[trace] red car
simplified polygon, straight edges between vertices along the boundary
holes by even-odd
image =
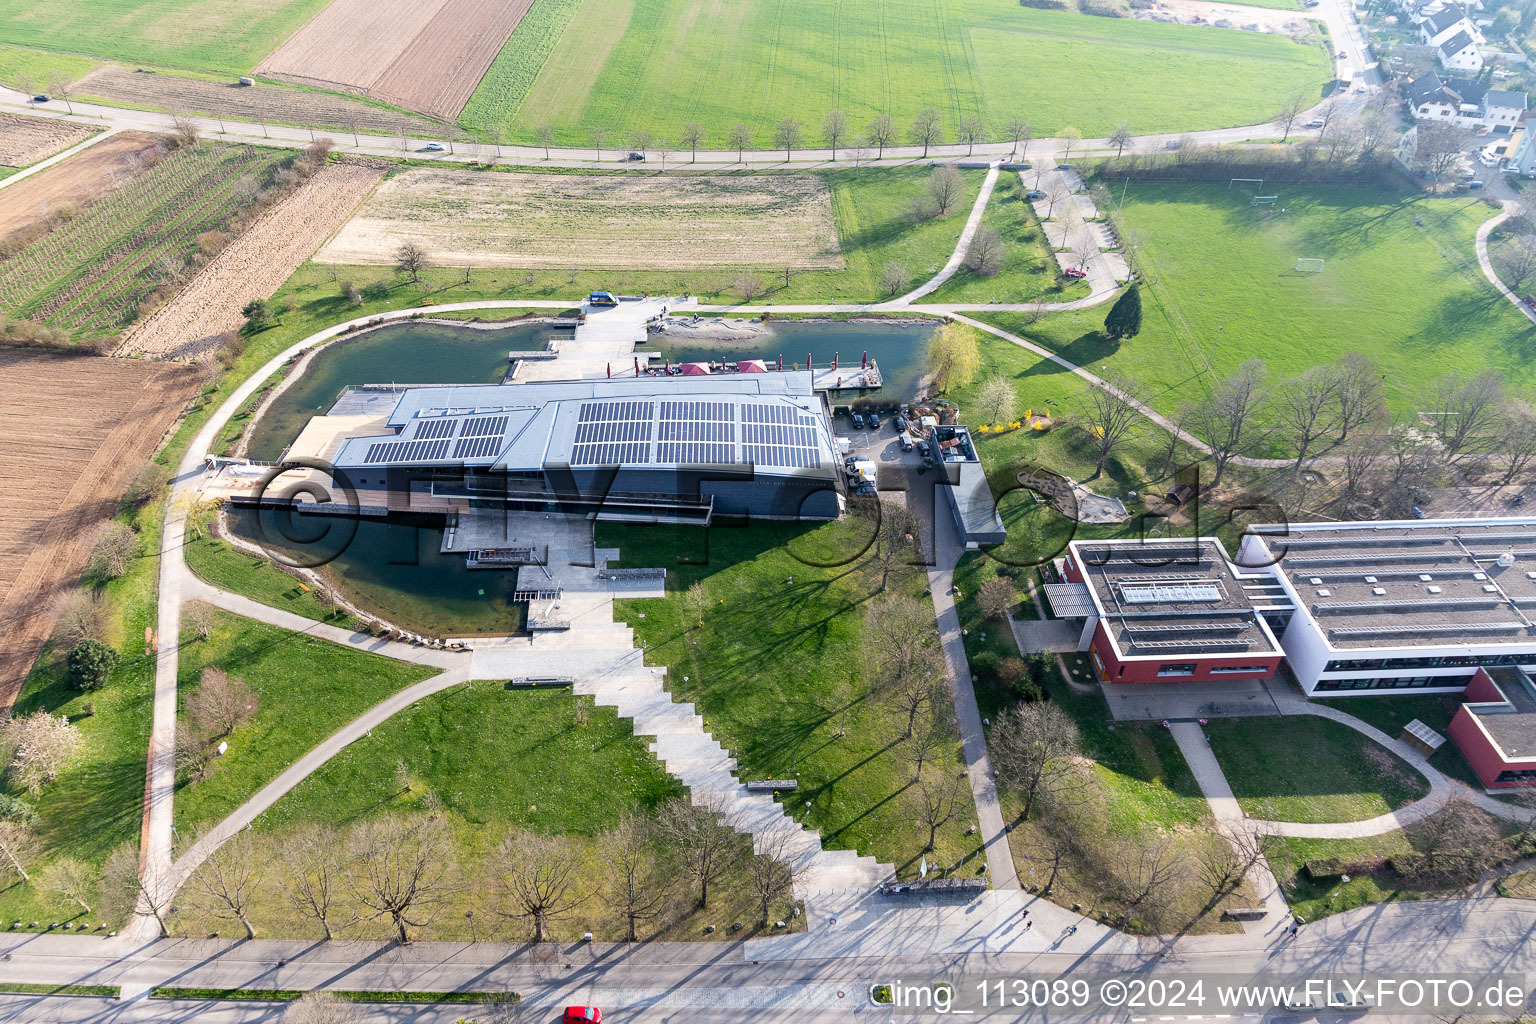
[[[1088,275],[1086,270],[1079,268],[1068,268],[1063,271],[1063,276],[1069,279],[1085,279]]]
[[[561,1019],[566,1024],[601,1024],[603,1014],[599,1008],[588,1006],[567,1006]]]

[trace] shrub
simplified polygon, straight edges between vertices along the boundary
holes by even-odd
[[[117,652],[111,646],[94,639],[86,639],[77,644],[70,652],[67,658],[68,677],[71,686],[82,691],[96,690],[106,683],[120,660]]]
[[[39,823],[39,816],[35,810],[30,804],[18,797],[8,794],[0,793],[0,820],[8,821],[29,828],[35,828]]]
[[[129,502],[138,505],[157,499],[162,495],[170,477],[169,469],[163,465],[150,461],[142,466],[128,489],[125,496]]]
[[[100,580],[111,580],[123,576],[134,558],[139,555],[139,538],[130,528],[121,522],[113,521],[108,524],[92,552],[88,566],[90,574]]]
[[[1305,862],[1304,868],[1309,878],[1315,881],[1333,881],[1342,877],[1345,872],[1340,862],[1334,859],[1316,859]]]

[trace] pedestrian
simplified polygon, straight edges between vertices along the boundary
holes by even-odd
[[[1026,921],[1025,929],[1027,933],[1032,928],[1032,921]]]

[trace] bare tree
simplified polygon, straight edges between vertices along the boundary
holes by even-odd
[[[1097,457],[1095,473],[1091,479],[1101,476],[1109,459],[1137,434],[1141,423],[1141,414],[1135,400],[1141,386],[1135,379],[1108,370],[1102,376],[1107,386],[1090,387],[1086,404],[1082,412]]]
[[[201,735],[212,740],[228,735],[239,725],[257,711],[258,701],[255,694],[242,678],[229,676],[224,670],[216,666],[209,666],[202,671],[199,684],[185,699],[187,716]]]
[[[29,824],[16,820],[0,819],[0,877],[13,874],[22,882],[29,882],[29,875],[24,865],[31,862],[38,852],[37,838],[34,830]]]
[[[129,840],[111,852],[103,868],[103,899],[109,912],[122,917],[133,916],[152,917],[156,922],[160,939],[170,935],[166,918],[173,896],[165,868],[156,858],[146,858],[142,873],[138,845]]]
[[[1297,377],[1286,382],[1278,392],[1276,404],[1279,417],[1290,436],[1295,453],[1294,471],[1298,471],[1319,441],[1339,429],[1341,412],[1339,398],[1343,382],[1336,366],[1318,365],[1310,368]]]
[[[977,230],[966,253],[964,260],[966,268],[978,276],[988,278],[995,276],[1002,268],[1006,253],[1006,245],[1000,232],[992,225],[983,224]]]
[[[896,132],[894,122],[889,114],[880,114],[871,120],[866,133],[869,142],[877,147],[877,159],[883,159],[883,149],[893,141]]]
[[[1282,131],[1282,142],[1288,141],[1289,135],[1304,112],[1308,107],[1307,98],[1299,89],[1289,95],[1278,110],[1273,120],[1276,127]]]
[[[786,117],[779,121],[775,127],[774,136],[776,147],[784,149],[786,163],[790,160],[792,151],[801,146],[803,139],[803,131],[798,121],[791,117]]]
[[[1383,389],[1384,376],[1374,361],[1356,352],[1347,352],[1335,362],[1339,379],[1338,403],[1339,407],[1339,443],[1345,442],[1353,431],[1379,418],[1385,410],[1385,397]]]
[[[1369,480],[1381,465],[1392,440],[1388,434],[1357,434],[1343,446],[1339,458],[1344,471],[1345,495],[1357,497],[1364,493]]]
[[[765,286],[762,277],[754,272],[745,272],[734,279],[734,288],[741,294],[743,304],[750,304],[762,294]]]
[[[281,1019],[283,1024],[362,1024],[364,1017],[358,1004],[325,990],[316,990],[306,993],[288,1006]]]
[[[1255,437],[1254,418],[1266,399],[1265,382],[1267,371],[1263,360],[1251,359],[1240,365],[1236,373],[1222,381],[1207,398],[1186,411],[1186,418],[1192,428],[1210,447],[1215,470],[1210,486],[1217,486],[1232,458],[1246,453],[1259,439]]]
[[[599,894],[603,901],[624,917],[626,925],[626,942],[638,942],[638,923],[659,916],[669,897],[669,887],[665,874],[660,870],[653,852],[657,831],[656,820],[625,811],[616,825],[602,836],[600,846],[606,868],[606,884]]]
[[[40,873],[37,884],[40,890],[59,902],[77,905],[85,915],[92,913],[92,901],[96,900],[96,889],[97,869],[76,858],[66,856],[54,860]]]
[[[910,282],[910,276],[905,267],[898,261],[892,260],[887,262],[881,273],[880,286],[883,293],[893,295],[905,292]]]
[[[994,576],[982,584],[977,593],[978,603],[985,616],[1006,621],[1011,609],[1018,600],[1018,596],[1012,584],[1006,577]]]
[[[889,577],[901,567],[916,564],[912,556],[915,519],[903,503],[882,500],[879,505],[880,521],[874,544],[869,552],[871,566],[879,569],[881,574],[880,593],[887,591]]]
[[[863,164],[870,159],[866,140],[860,136],[853,139],[848,150],[848,157],[853,160],[855,168],[855,179],[859,178]]]
[[[653,135],[648,129],[637,129],[632,132],[629,139],[631,149],[638,152],[643,156],[649,151],[652,145]]]
[[[1069,163],[1073,147],[1082,140],[1082,133],[1074,126],[1069,125],[1061,130],[1058,136],[1063,145],[1063,151],[1062,164]]]
[[[1081,738],[1075,722],[1054,703],[1043,701],[1017,703],[1002,713],[987,737],[992,765],[999,779],[1024,797],[1022,819],[1027,820],[1036,804],[1082,779],[1079,761],[1082,755]]]
[[[1470,376],[1460,372],[1453,372],[1438,380],[1434,386],[1433,408],[1436,434],[1443,444],[1446,456],[1450,458],[1485,447],[1504,401],[1502,378],[1499,371],[1489,369]]]
[[[1045,190],[1047,194],[1048,210],[1045,219],[1049,220],[1054,217],[1054,209],[1057,204],[1069,202],[1072,194],[1071,186],[1059,174],[1048,183]],[[1071,208],[1080,218],[1080,213],[1075,206]]]
[[[1112,891],[1125,904],[1120,926],[1123,930],[1137,914],[1154,922],[1167,904],[1179,872],[1181,853],[1166,837],[1147,841],[1127,842],[1120,846],[1111,869]]]
[[[943,142],[943,130],[939,111],[931,106],[920,111],[914,118],[908,134],[913,144],[923,146],[922,156],[926,159],[930,147]]]
[[[497,911],[506,917],[530,919],[534,929],[533,942],[545,942],[551,922],[568,913],[585,900],[585,895],[578,891],[579,855],[570,843],[554,837],[519,829],[513,831],[502,843],[493,858],[491,868],[495,882],[504,902],[504,908]]]
[[[554,134],[554,127],[547,122],[541,122],[535,130],[535,137],[538,144],[544,149],[546,161],[550,159],[550,148]]]
[[[250,904],[265,880],[267,864],[266,859],[257,849],[249,829],[243,829],[212,851],[187,879],[187,893],[200,910],[217,919],[238,921],[244,928],[247,939],[255,939],[255,932],[249,918]]]
[[[1200,880],[1210,893],[1202,913],[1207,913],[1236,892],[1250,872],[1265,857],[1270,838],[1249,827],[1237,827],[1230,835],[1213,837],[1214,841],[1199,851],[1197,857]]]
[[[669,142],[662,136],[657,136],[652,143],[651,147],[652,151],[656,153],[660,159],[662,164],[662,172],[665,173],[667,164],[670,158],[673,154],[673,150]]]
[[[822,125],[822,138],[831,151],[831,159],[835,162],[837,158],[837,151],[842,141],[847,137],[849,129],[848,119],[842,110],[834,109],[825,114]]]
[[[693,120],[684,125],[680,137],[680,143],[690,149],[690,162],[696,162],[697,146],[705,139],[705,131],[701,123]]]
[[[192,600],[187,602],[183,609],[182,616],[183,625],[189,630],[200,640],[207,641],[211,635],[215,621],[214,609],[204,602]]]
[[[447,897],[451,889],[450,868],[454,860],[451,841],[442,820],[430,817],[412,821],[392,816],[361,824],[351,835],[356,869],[352,884],[353,897],[371,912],[370,918],[388,917],[399,943],[410,942],[409,928],[422,927],[433,910]]]
[[[933,613],[914,598],[899,594],[888,594],[870,604],[866,616],[867,654],[870,660],[869,674],[883,703],[905,721],[904,737],[911,737],[918,715],[932,704],[941,693],[940,684],[944,670],[942,652],[938,645]]]
[[[1396,119],[1381,109],[1370,109],[1363,113],[1355,122],[1355,144],[1357,153],[1360,158],[1368,160],[1374,158],[1396,133]]]
[[[1417,150],[1417,163],[1438,179],[1457,165],[1466,147],[1467,134],[1454,123],[1442,121],[1423,121],[1410,130],[1416,132]]]
[[[765,930],[771,925],[771,911],[774,904],[791,893],[793,888],[793,873],[787,859],[799,830],[792,822],[782,820],[755,835],[756,853],[748,860],[748,872],[761,915],[761,925]]]
[[[1501,406],[1496,433],[1499,438],[1499,449],[1505,459],[1505,471],[1500,480],[1500,486],[1508,485],[1523,475],[1536,457],[1536,409],[1524,401],[1507,401]]]
[[[596,126],[590,129],[589,135],[592,141],[598,162],[601,162],[602,158],[603,143],[607,135],[607,129],[600,126]]]
[[[921,781],[925,767],[935,762],[948,742],[948,738],[935,722],[932,715],[920,719],[917,727],[910,736],[905,738],[897,748],[897,754],[903,760],[913,765],[914,771],[912,782],[916,784]]]
[[[982,117],[976,114],[970,114],[962,118],[957,127],[957,138],[968,147],[967,156],[973,155],[975,143],[987,141],[988,135],[986,124]]]
[[[728,147],[738,149],[738,162],[744,162],[744,150],[753,144],[753,133],[751,127],[745,124],[738,123],[731,128],[728,134],[727,141]]]
[[[421,274],[428,264],[428,254],[414,242],[406,241],[395,252],[395,268],[401,273],[409,275],[413,283],[419,283]]]
[[[1123,149],[1133,140],[1130,126],[1121,121],[1107,141],[1116,147],[1116,155],[1118,159],[1123,153]]]
[[[945,164],[934,168],[926,184],[926,194],[932,201],[937,216],[945,216],[963,196],[965,189],[964,182],[957,168],[952,165]]]
[[[1499,831],[1488,816],[1460,794],[1454,794],[1441,810],[1408,827],[1407,832],[1415,848],[1421,856],[1422,872],[1428,875],[1469,875],[1485,867],[1489,853],[1499,841]]]
[[[981,385],[977,393],[976,404],[981,414],[986,418],[989,425],[995,426],[999,420],[1010,421],[1016,410],[1017,394],[1014,384],[1002,374],[996,373],[986,379]]]
[[[0,727],[0,744],[5,751],[9,775],[13,781],[34,794],[56,779],[60,771],[76,757],[83,743],[79,730],[63,715],[55,716],[47,711],[41,710],[12,718]]]
[[[962,777],[952,772],[930,771],[914,785],[908,788],[908,803],[916,818],[927,831],[927,840],[922,852],[932,852],[935,848],[938,831],[951,820],[957,808]]]
[[[1010,153],[1010,159],[1016,158],[1021,148],[1025,151],[1026,157],[1028,142],[1032,136],[1032,126],[1029,121],[1018,115],[1012,115],[1005,124],[1005,133],[1012,145]]]
[[[172,123],[173,127],[173,135],[178,148],[197,148],[201,135],[200,130],[194,119],[190,115],[183,113],[178,113],[173,115]]]
[[[1498,276],[1510,290],[1518,292],[1536,273],[1536,239],[1526,235],[1516,235],[1511,237],[1502,245],[1494,247],[1491,253]]]
[[[65,102],[68,112],[73,115],[71,96],[73,82],[69,75],[61,72],[53,72],[48,75],[49,89],[50,93]]]
[[[722,793],[696,790],[692,801],[686,798],[675,799],[662,807],[658,819],[660,833],[677,854],[685,871],[698,889],[697,907],[707,909],[711,886],[730,868],[738,847],[732,826],[738,821],[728,797]]]
[[[55,641],[61,649],[70,650],[86,639],[101,639],[103,632],[103,610],[100,600],[94,592],[82,589],[70,591],[59,602],[54,634]]]
[[[140,540],[138,535],[124,523],[114,520],[107,524],[91,553],[88,568],[89,573],[98,579],[105,580],[117,579],[124,575],[132,563],[140,554]]]
[[[284,840],[282,861],[284,869],[281,881],[288,902],[302,916],[314,919],[321,927],[326,941],[334,940],[334,921],[342,896],[346,867],[344,844],[336,829],[328,824],[311,824],[300,829]]]

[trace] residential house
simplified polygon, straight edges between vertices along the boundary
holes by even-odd
[[[1485,42],[1481,31],[1463,7],[1458,4],[1448,4],[1438,11],[1427,15],[1419,25],[1421,37],[1425,45],[1438,47],[1462,33],[1466,33],[1468,37],[1474,44],[1479,45]]]
[[[1442,68],[1447,71],[1475,75],[1482,70],[1485,63],[1473,34],[1462,28],[1452,36],[1437,46],[1437,59]]]
[[[1442,80],[1437,74],[1429,73],[1408,83],[1404,90],[1405,101],[1414,118],[1420,121],[1430,120],[1452,122],[1463,128],[1484,130],[1503,135],[1513,134],[1519,127],[1527,100],[1526,93],[1490,89],[1472,80]]]
[[[1497,134],[1512,134],[1522,122],[1527,103],[1527,93],[1499,90],[1488,90],[1483,94],[1482,103],[1481,123]]]

